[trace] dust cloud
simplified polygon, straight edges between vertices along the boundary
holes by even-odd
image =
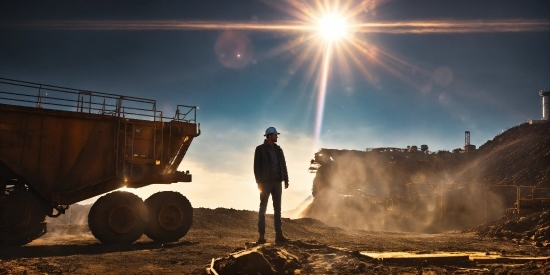
[[[57,238],[64,237],[68,235],[83,235],[90,234],[88,227],[88,214],[92,204],[83,205],[77,204],[73,204],[66,210],[65,214],[60,215],[59,217],[54,218],[46,217],[47,233],[46,237],[51,238]]]
[[[430,155],[419,152],[409,152],[397,150],[374,151],[368,152],[331,150],[323,149],[315,156],[321,163],[313,184],[314,201],[307,210],[303,212],[304,216],[317,218],[334,225],[357,229],[426,232],[434,232],[457,229],[465,225],[476,225],[485,220],[484,199],[487,193],[476,185],[459,187],[451,183],[450,178],[460,170],[467,155],[439,154]],[[493,213],[492,209],[501,209],[502,204],[498,198],[490,195],[491,206],[487,208],[489,217],[498,216],[503,213]]]
[[[312,170],[316,172],[313,184],[313,201],[300,216],[319,219],[331,225],[364,230],[383,230],[432,233],[463,229],[497,219],[506,213],[507,209],[513,208],[517,198],[517,185],[540,186],[547,185],[548,169],[539,163],[550,163],[545,153],[550,149],[550,133],[548,124],[542,126],[523,124],[515,127],[489,141],[478,150],[467,152],[456,148],[453,153],[446,151],[430,152],[399,148],[377,148],[360,151],[321,149],[312,161]]]

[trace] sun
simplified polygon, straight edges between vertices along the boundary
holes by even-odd
[[[318,25],[320,35],[326,39],[326,40],[331,41],[337,40],[345,36],[348,31],[348,27],[345,19],[341,16],[334,14],[330,15],[327,15],[321,18]]]

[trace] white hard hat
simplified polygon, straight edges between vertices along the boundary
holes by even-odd
[[[272,134],[277,134],[277,135],[279,134],[275,128],[276,127],[268,127],[265,132],[265,133],[264,137],[265,136]]]

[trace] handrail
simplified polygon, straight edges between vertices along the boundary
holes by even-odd
[[[110,115],[123,118],[147,119],[155,121],[161,121],[170,119],[192,123],[196,123],[196,106],[177,105],[177,109],[173,118],[162,117],[162,111],[157,111],[156,101],[151,99],[84,90],[18,80],[11,79],[0,77],[0,103],[21,106],[27,106],[57,110],[85,113],[95,113],[103,115]]]
[[[195,106],[181,105],[177,105],[176,116],[175,114],[175,119],[179,121],[183,121],[187,122],[196,121],[196,113],[197,107]],[[180,111],[180,107],[182,107],[182,111]],[[188,119],[187,116],[190,115]],[[186,112],[183,111],[187,110],[186,111]]]
[[[549,195],[545,197],[535,197],[535,190],[543,190],[550,191],[550,188],[542,188],[534,186],[519,185],[507,184],[509,185],[489,184],[485,184],[484,186],[484,190],[485,212],[485,225],[487,222],[487,188],[490,187],[512,187],[516,188],[516,201],[515,208],[511,209],[516,209],[518,212],[518,214],[521,210],[521,206],[520,202],[523,198],[521,194],[521,190],[526,188],[531,189],[531,200],[546,200],[550,199],[550,195]]]

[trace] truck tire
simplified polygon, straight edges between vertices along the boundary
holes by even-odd
[[[88,217],[88,225],[93,235],[101,242],[107,244],[129,244],[135,242],[143,233],[147,226],[148,212],[143,200],[136,195],[132,193],[121,191],[117,191],[105,195],[99,198],[93,205],[90,210]]]
[[[18,190],[10,193],[7,197],[0,199],[0,241],[12,245],[24,245],[41,236],[45,233],[46,229],[44,221],[46,213],[45,205],[37,195],[23,190]]]
[[[173,192],[168,191],[164,192],[159,192],[154,194],[145,200],[145,205],[147,206],[149,213],[149,223],[145,231],[146,235],[153,240],[159,242],[170,242],[177,241],[184,236],[185,236],[191,227],[193,218],[193,209],[188,199],[178,192]]]

